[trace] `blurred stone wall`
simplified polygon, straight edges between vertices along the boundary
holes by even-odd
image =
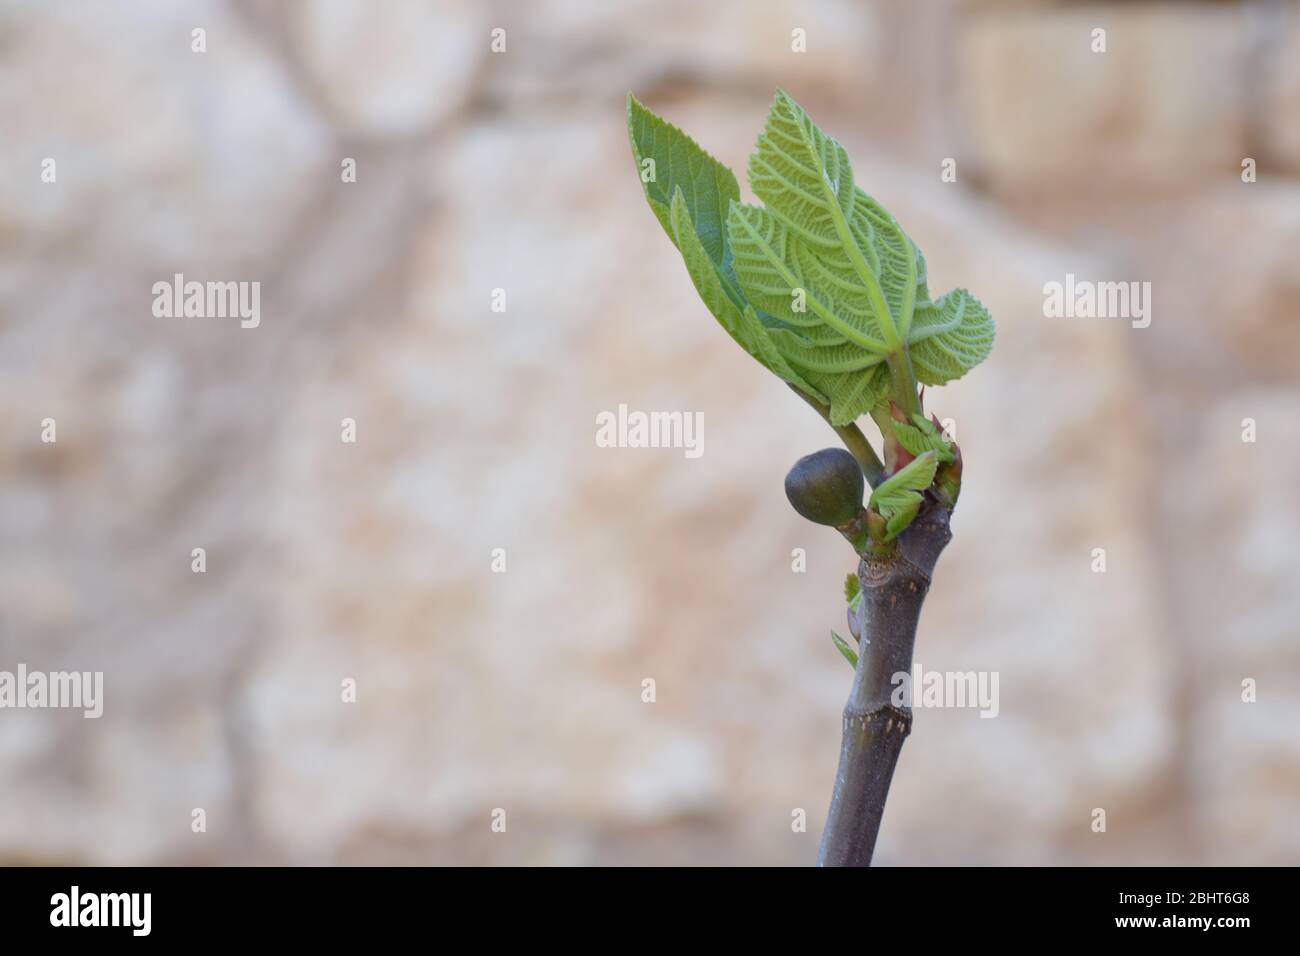
[[[1295,863],[1300,856],[1300,511],[1294,492],[1300,445],[1300,10],[1295,3],[799,2],[215,2],[4,3],[0,15],[0,668],[104,670],[105,715],[0,709],[0,862],[591,863],[811,863],[827,805],[850,673],[827,639],[844,621],[840,585],[854,561],[838,538],[795,517],[780,484],[794,458],[834,442],[826,426],[732,345],[708,315],[642,198],[626,144],[624,94],[634,91],[739,172],[779,85],[847,147],[859,182],[897,216],[927,254],[933,290],[969,286],[998,319],[993,357],[964,381],[926,395],[929,408],[956,421],[967,485],[922,623],[917,658],[926,669],[998,671],[1000,714],[920,709],[887,810],[877,859],[884,863]],[[262,324],[153,317],[151,285],[180,272],[193,279],[261,281]],[[1152,282],[1152,323],[1044,317],[1042,286],[1067,275]],[[704,413],[704,453],[595,447],[594,416],[619,406]],[[357,442],[340,441],[341,419],[357,421]],[[807,573],[791,572],[792,549],[806,549]],[[57,182],[40,181],[43,159],[57,159]],[[41,442],[43,419],[57,420],[57,443]]]

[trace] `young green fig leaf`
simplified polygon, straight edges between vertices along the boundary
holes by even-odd
[[[739,188],[735,173],[704,150],[689,136],[648,109],[629,92],[627,106],[629,136],[638,174],[648,203],[671,240],[677,241],[669,217],[674,192],[681,189],[688,213],[707,256],[714,263],[721,264],[726,257],[726,238],[724,224],[730,203],[739,200]]]
[[[885,541],[890,541],[897,537],[912,521],[916,517],[922,500],[920,495],[913,495],[887,518]]]
[[[934,385],[958,377],[986,356],[993,342],[993,323],[982,305],[962,289],[930,302],[925,259],[894,217],[857,186],[844,148],[821,130],[789,96],[779,90],[749,165],[749,182],[765,208],[733,202],[726,223],[737,279],[748,301],[780,323],[771,333],[772,341],[796,370],[831,400],[832,425],[851,421],[880,402],[891,386],[885,358],[913,347],[916,379]]]
[[[832,631],[831,638],[834,644],[841,654],[855,670],[858,658],[856,653],[841,636]]]
[[[909,335],[909,353],[918,382],[929,385],[941,385],[960,377],[987,358],[993,347],[995,336],[994,323],[986,307],[965,289],[956,289],[931,302],[918,303]]]
[[[800,515],[815,523],[840,528],[857,518],[861,512],[865,482],[860,466],[852,454],[841,448],[827,448],[799,459],[788,473],[785,482],[786,497]]]
[[[628,129],[639,178],[652,211],[681,253],[702,300],[736,342],[769,370],[828,409],[832,426],[844,426],[878,407],[892,392],[910,413],[916,402],[907,394],[917,383],[939,385],[959,377],[987,357],[994,341],[994,324],[986,308],[963,288],[932,299],[925,258],[894,217],[856,184],[846,150],[817,126],[791,97],[779,90],[748,166],[749,181],[762,206],[742,205],[735,175],[686,135],[628,95]],[[899,437],[887,426],[886,444],[941,448],[907,430]]]
[[[944,439],[934,424],[920,415],[913,415],[913,424],[896,420],[892,422],[892,429],[900,445],[913,456],[918,456],[929,450],[934,450],[940,463],[952,462],[954,455],[951,447]]]
[[[628,94],[628,126],[633,156],[648,204],[680,252],[701,300],[738,345],[777,376],[824,403],[827,398],[799,374],[776,349],[761,319],[740,290],[732,266],[724,220],[730,204],[739,200],[739,188],[734,173],[696,144],[688,135],[659,117]]]
[[[879,485],[872,493],[869,503],[871,508],[880,514],[886,523],[883,541],[891,541],[907,527],[915,517],[922,502],[921,492],[928,489],[934,478],[939,463],[936,451],[930,450],[925,452]]]

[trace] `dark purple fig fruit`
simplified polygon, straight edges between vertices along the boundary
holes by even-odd
[[[827,448],[804,457],[796,462],[785,479],[785,490],[790,503],[801,516],[815,523],[841,528],[861,513],[865,483],[861,468],[852,454],[842,448]]]

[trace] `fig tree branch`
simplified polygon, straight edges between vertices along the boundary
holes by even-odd
[[[859,607],[860,648],[853,681],[843,715],[841,751],[827,820],[823,834],[817,863],[824,866],[868,866],[871,861],[892,778],[904,742],[911,730],[912,714],[907,702],[894,699],[897,675],[911,672],[913,651],[920,613],[938,557],[950,539],[949,510],[932,502],[898,539],[893,553],[885,556],[864,555],[857,571],[862,597]]]

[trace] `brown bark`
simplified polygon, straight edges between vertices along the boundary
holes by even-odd
[[[911,730],[911,708],[894,704],[895,674],[910,673],[917,625],[936,562],[950,539],[950,510],[931,501],[899,538],[891,554],[863,556],[858,572],[863,594],[860,609],[860,643],[858,661],[850,694],[843,713],[843,734],[839,767],[819,854],[819,866],[865,866],[870,864],[890,784],[904,741]]]

